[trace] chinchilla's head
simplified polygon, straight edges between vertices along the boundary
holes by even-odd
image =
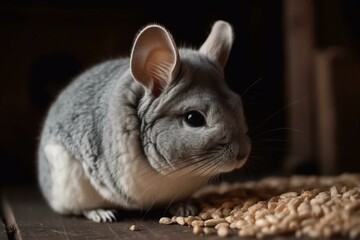
[[[168,31],[159,25],[149,25],[138,34],[133,47],[131,57],[131,70],[133,78],[145,88],[145,94],[139,104],[138,112],[141,123],[141,136],[145,154],[152,168],[156,170],[159,174],[171,176],[182,176],[186,175],[206,177],[211,177],[223,172],[228,172],[244,165],[249,155],[251,146],[247,133],[247,128],[240,97],[228,88],[225,81],[223,69],[227,61],[233,40],[232,28],[226,21],[216,21],[208,37],[199,50],[185,49],[178,49]]]

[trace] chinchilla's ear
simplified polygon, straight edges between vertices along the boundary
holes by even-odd
[[[208,56],[217,60],[221,67],[224,67],[227,61],[232,45],[234,37],[232,28],[230,24],[224,21],[220,20],[215,22],[210,33],[208,37],[199,50],[202,53]]]
[[[179,71],[180,66],[179,53],[172,37],[166,29],[158,25],[149,25],[139,32],[135,40],[132,50],[130,63],[132,76],[148,90],[149,90],[154,97],[159,96],[162,92],[176,77]]]

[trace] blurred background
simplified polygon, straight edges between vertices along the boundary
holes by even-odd
[[[140,28],[150,23],[161,23],[171,32],[178,46],[184,46],[198,48],[206,38],[214,21],[222,19],[232,23],[236,38],[225,70],[227,83],[235,92],[242,94],[253,145],[253,153],[246,167],[224,177],[230,179],[254,178],[266,175],[315,174],[331,174],[360,171],[359,149],[360,145],[360,70],[359,58],[360,28],[360,0],[288,0],[278,1],[242,0],[235,3],[215,2],[208,1],[204,6],[196,6],[189,1],[169,2],[167,6],[131,1],[96,1],[88,0],[16,1],[0,1],[0,124],[2,131],[0,142],[0,184],[35,183],[37,143],[44,117],[50,104],[67,83],[90,67],[102,61],[129,55],[134,37]]]

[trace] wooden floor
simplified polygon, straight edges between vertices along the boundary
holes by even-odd
[[[1,198],[0,205],[1,222],[0,223],[0,240],[14,239],[33,240],[69,240],[76,239],[80,240],[87,239],[95,240],[128,239],[150,239],[158,240],[169,239],[173,240],[184,239],[195,239],[199,240],[204,239],[223,239],[215,235],[193,235],[191,227],[176,225],[161,225],[157,222],[163,214],[164,210],[154,211],[149,213],[129,212],[122,212],[121,218],[118,222],[112,223],[95,223],[81,217],[67,216],[62,216],[53,212],[47,205],[37,188],[33,186],[9,187],[0,189]],[[271,238],[279,240],[299,240],[293,236]],[[132,231],[128,228],[135,223],[141,229],[138,231]],[[233,233],[225,239],[241,239],[234,231]],[[334,238],[342,240],[343,238]]]
[[[33,186],[28,187],[15,187],[2,190],[2,221],[0,224],[0,240],[11,239],[19,239],[54,240],[63,239],[67,240],[74,239],[147,239],[154,239],[158,240],[165,239],[219,239],[216,235],[208,236],[197,236],[192,233],[192,228],[178,225],[160,225],[158,221],[164,211],[151,212],[147,214],[135,212],[127,212],[120,221],[115,223],[95,223],[80,217],[62,216],[55,213],[49,208],[40,194],[37,188]],[[140,227],[140,231],[132,231],[128,229],[133,223]],[[240,239],[236,234],[226,239]]]

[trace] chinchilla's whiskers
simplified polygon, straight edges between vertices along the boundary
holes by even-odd
[[[192,170],[192,171],[186,174],[191,175],[193,175],[195,172],[197,176],[198,175],[205,176],[205,182],[209,182],[214,178],[220,174],[215,174],[214,176],[214,173],[217,173],[221,166],[221,161],[219,157],[220,157],[220,155],[213,159],[213,160],[210,164],[206,163],[201,166],[197,167],[197,168]]]
[[[213,164],[209,166],[209,174],[207,174],[212,176],[215,174],[213,173],[218,173],[219,168],[220,169],[222,161],[221,157],[222,155],[222,153],[219,153],[213,160]],[[203,174],[205,173],[200,173]]]
[[[177,170],[172,171],[167,174],[163,175],[165,179],[165,177],[177,174],[179,172],[184,170],[189,169],[189,171],[185,171],[180,175],[176,175],[176,177],[182,179],[191,176],[196,175],[200,176],[200,175],[204,177],[204,184],[208,179],[208,178],[212,176],[214,171],[216,172],[220,167],[221,158],[220,158],[222,154],[217,151],[211,151],[189,157],[185,160],[177,163],[182,166],[176,169]],[[154,184],[151,180],[150,183],[142,194],[144,195],[154,187]],[[147,212],[152,208],[158,197],[153,198],[154,203],[150,204]],[[194,164],[198,167],[193,168]],[[175,195],[174,200],[178,197]],[[181,194],[181,191],[178,192]],[[184,166],[184,162],[186,163]],[[165,166],[168,167],[170,166]]]
[[[208,184],[212,184],[217,182],[220,175],[221,174],[217,174],[212,176],[211,176],[209,180],[208,179]]]
[[[216,174],[211,176],[210,175],[210,179],[208,181],[209,184],[218,182],[219,178],[220,178],[221,174]],[[214,172],[218,172],[218,171],[220,168],[220,163],[214,170]]]
[[[253,160],[260,159],[258,158],[262,158],[266,155],[263,153],[264,154],[259,153],[260,154],[251,154],[248,159],[247,163]]]
[[[298,129],[286,127],[280,127],[282,128],[277,128],[268,130],[261,132],[258,134],[252,136],[251,138],[252,140],[257,138],[258,137],[271,133],[281,131],[290,131],[298,133],[301,133],[302,131]]]
[[[218,153],[214,158],[214,156],[206,158],[203,158],[194,162],[193,160],[188,162],[190,162],[191,163],[185,166],[183,166],[180,170],[180,168],[170,173],[169,174],[169,175],[174,174],[178,171],[180,171],[184,168],[188,167],[189,168],[195,164],[200,164],[200,165],[188,172],[186,172],[180,176],[176,176],[181,179],[190,176],[195,175],[193,174],[204,176],[203,184],[204,184],[210,180],[215,178],[219,175],[217,173],[214,177],[213,172],[218,172],[218,171],[221,166],[221,158],[220,158],[222,154]],[[178,193],[174,196],[166,208],[167,210],[171,205],[177,198],[186,188],[185,184],[182,189],[179,189]],[[152,208],[157,201],[159,196],[155,196],[150,205],[148,206],[146,211],[143,217],[145,217]],[[151,183],[143,193],[144,195],[148,191],[153,187],[154,183]],[[208,161],[210,158],[212,161]],[[194,156],[197,157],[199,156]]]
[[[263,79],[263,77],[261,77],[258,79],[248,87],[241,93],[241,96],[244,97],[245,96],[248,91],[249,93],[249,90]]]
[[[216,151],[210,151],[197,155],[195,155],[191,157],[186,159],[187,160],[181,161],[172,166],[176,167],[176,165],[183,165],[184,163],[188,163],[196,162],[208,159],[210,159],[214,158],[214,154],[218,154],[220,152]],[[195,160],[197,161],[194,162],[194,159]],[[190,166],[192,165],[187,165]]]
[[[175,169],[178,170],[180,170],[187,167],[191,166],[191,165],[199,160],[199,161],[204,160],[206,160],[210,157],[208,156],[212,154],[215,152],[213,152],[209,151],[211,152],[206,152],[189,157],[185,160],[174,163],[170,166],[168,165],[164,165],[156,169],[159,172],[166,171],[173,168],[176,168],[177,166],[184,165],[183,167]],[[144,168],[140,170],[138,174],[140,176],[142,176],[153,173],[153,169],[149,170],[149,167],[144,167]],[[172,172],[168,173],[171,174],[171,173]],[[189,163],[191,164],[186,164]]]
[[[256,101],[252,102],[246,101],[246,103],[244,103],[244,106],[248,106],[246,107],[258,104],[262,104],[267,102],[265,101]]]
[[[288,142],[288,140],[282,139],[277,139],[273,138],[275,139],[256,139],[256,143],[257,142]],[[254,143],[255,141],[255,140],[253,141]]]
[[[181,176],[185,175],[189,175],[190,176],[195,174],[193,173],[198,173],[200,169],[204,167],[205,166],[213,166],[219,163],[219,158],[222,154],[223,153],[218,153],[215,157],[211,155],[206,158],[200,159],[194,162],[195,161],[191,161],[190,164],[188,164],[170,173],[170,174],[174,174],[178,172],[187,168],[189,168],[192,170],[188,172],[186,172]],[[191,166],[199,164],[201,164],[200,165],[194,168]]]
[[[150,202],[152,203],[148,206],[147,206],[145,211],[141,218],[141,220],[144,220],[147,215],[151,210],[154,206],[157,200],[157,198],[155,198]],[[144,209],[142,208],[141,210],[143,211]]]
[[[244,166],[244,173],[245,173],[247,177],[251,177],[256,175],[256,171],[255,167],[251,166],[253,165],[247,165],[249,166]]]
[[[153,199],[151,201],[150,205],[146,207],[146,211],[143,217],[148,214],[148,213],[153,207],[158,200],[160,196],[161,195],[155,195]],[[156,187],[155,182],[150,180],[149,178],[149,183],[146,188],[139,197],[141,198],[154,187]],[[173,198],[174,199],[173,201],[181,194],[183,190],[179,190]]]
[[[271,119],[275,116],[281,112],[285,110],[293,105],[294,105],[302,101],[304,99],[298,99],[300,100],[296,100],[288,104],[271,114],[267,117],[261,122],[256,126],[249,130],[249,133],[253,133],[256,129],[258,129]]]
[[[203,164],[202,164],[188,172],[185,172],[184,175],[188,175],[191,176],[196,174],[202,176],[210,175],[205,173],[209,173],[210,170],[212,170],[212,168],[218,165],[219,161],[213,161],[211,162],[203,162]]]
[[[245,167],[244,170],[253,170],[252,173],[252,175],[256,175],[260,173],[259,170],[260,169],[264,169],[264,170],[268,169],[268,167],[277,166],[280,164],[281,164],[281,160],[277,158],[269,157],[267,156],[269,155],[263,152],[262,154],[258,154],[257,156],[249,156],[249,160],[247,162],[244,167]],[[265,169],[264,166],[264,165],[267,166]],[[270,153],[273,154],[273,152]]]
[[[256,167],[254,163],[254,161],[250,161],[252,160],[248,161],[247,162],[243,167],[243,170],[247,175],[252,176],[256,175],[257,171]]]
[[[152,166],[151,168],[150,162],[149,165],[145,166],[141,169],[139,169],[137,175],[139,176],[143,176],[148,174],[152,174],[154,170]],[[163,165],[159,167],[157,167],[156,171],[162,171],[172,167],[167,164],[165,165]]]
[[[164,212],[164,216],[167,211],[175,201],[178,196],[179,196],[180,192],[179,190],[179,192],[176,196],[175,195],[169,203],[164,210],[163,214]],[[206,184],[207,180],[204,180],[202,183],[202,185]],[[186,187],[185,185],[184,187]]]
[[[170,207],[175,201],[179,195],[180,194],[180,190],[171,200],[170,202],[169,200],[169,202],[165,208],[164,209],[163,214],[164,216]]]
[[[207,164],[208,160],[212,158],[206,157],[208,158],[202,158],[194,162],[193,160],[188,164],[187,165],[169,173],[165,175],[163,175],[164,178],[171,175],[174,175],[176,172],[186,168],[190,168],[191,166],[195,164],[202,163],[198,168],[205,167],[203,166],[207,166],[210,164]],[[146,189],[142,194],[143,195],[144,195],[149,191],[150,191],[153,186],[154,188],[154,183],[153,181],[149,181],[150,184],[148,185]],[[179,176],[176,177],[181,178],[187,175],[192,175],[186,172],[183,175]],[[211,164],[210,165],[211,167]]]
[[[190,163],[165,175],[164,176],[164,177],[172,175],[174,175],[180,171],[186,169],[186,168],[190,168],[195,164],[199,164],[200,162],[200,165],[188,172],[185,172],[179,176],[176,177],[181,179],[185,177],[194,175],[195,172],[200,172],[200,170],[202,170],[204,171],[200,174],[205,177],[203,178],[206,179],[206,175],[211,175],[209,174],[212,172],[208,171],[217,164],[218,164],[219,161],[215,162],[215,163],[208,160],[212,158],[205,158],[195,161],[190,161]],[[207,171],[210,173],[206,174],[203,173]],[[219,156],[215,157],[218,158]]]
[[[264,96],[266,94],[262,93],[257,93],[259,94],[255,94],[253,95],[249,98],[244,99],[246,103],[246,105],[253,103],[255,103],[253,102],[257,99],[261,99],[260,97]],[[264,99],[263,102],[265,102]],[[259,102],[261,102],[260,100]]]
[[[175,175],[179,178],[186,177],[184,176],[189,176],[193,175],[190,173],[193,172],[197,169],[207,165],[207,164],[211,158],[207,157],[206,158],[200,159],[196,161],[190,161],[189,164],[184,165],[181,167],[177,169],[172,171],[165,175],[166,176],[170,176]],[[195,165],[199,165],[194,170],[193,166]],[[184,171],[180,176],[179,174],[180,170],[181,171]],[[186,171],[184,170],[190,169],[192,171]]]
[[[178,189],[178,190],[177,194],[173,196],[171,200],[165,209],[164,212],[168,211],[167,210],[176,199],[187,189],[187,185],[183,185],[182,188]],[[158,200],[159,196],[157,194],[152,200],[150,205],[146,208],[146,211],[142,218],[143,219],[150,211]],[[151,183],[143,193],[144,194],[151,189],[154,185],[154,183]],[[207,182],[207,178],[204,178],[204,179],[201,185],[205,184]],[[149,182],[151,182],[150,180]]]
[[[178,192],[174,195],[165,209],[164,212],[164,214],[171,205],[181,194],[186,188],[186,187],[184,184],[181,189],[178,189]],[[142,221],[146,216],[151,210],[154,206],[157,201],[158,203],[159,195],[155,195],[151,202],[151,204],[147,207],[146,211],[142,217]],[[149,191],[150,189],[150,187],[148,187],[146,191]]]

